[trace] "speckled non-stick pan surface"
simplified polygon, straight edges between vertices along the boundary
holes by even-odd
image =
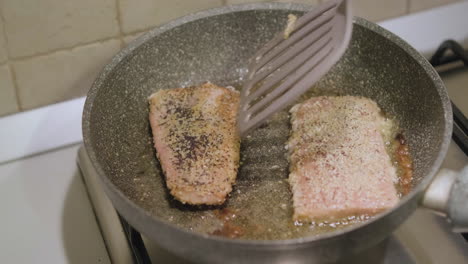
[[[158,89],[166,89],[199,84],[208,80],[219,85],[239,87],[246,73],[247,60],[263,44],[284,27],[288,13],[301,14],[307,7],[299,5],[279,4],[256,4],[240,7],[227,7],[213,10],[179,19],[150,32],[119,53],[104,70],[91,89],[86,103],[83,122],[85,146],[97,170],[112,193],[127,204],[121,208],[135,208],[155,225],[165,222],[171,227],[206,232],[218,224],[217,215],[213,210],[194,208],[183,206],[171,198],[166,189],[163,175],[152,144],[152,137],[148,119],[148,108],[147,97]],[[311,88],[310,94],[362,95],[374,99],[384,111],[397,119],[408,141],[414,164],[414,191],[403,199],[405,203],[416,197],[426,185],[438,168],[447,147],[451,125],[447,94],[438,76],[425,59],[397,37],[373,24],[356,18],[350,45],[344,56],[318,84]],[[241,217],[253,217],[259,223],[276,227],[276,231],[264,234],[254,239],[283,239],[300,236],[305,233],[296,233],[282,223],[272,223],[272,213],[289,219],[292,213],[290,194],[287,183],[288,169],[284,146],[289,132],[288,113],[283,111],[242,141],[241,157],[242,163],[234,190],[224,207],[242,212]]]

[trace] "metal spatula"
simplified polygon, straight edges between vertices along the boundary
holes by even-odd
[[[330,0],[317,6],[294,22],[294,16],[290,15],[288,25],[285,31],[280,33],[256,53],[249,66],[249,74],[242,88],[239,114],[238,119],[238,127],[242,136],[265,121],[269,116],[282,109],[295,100],[307,90],[324,75],[328,72],[331,67],[339,60],[345,51],[350,39],[352,30],[352,19],[348,0]]]

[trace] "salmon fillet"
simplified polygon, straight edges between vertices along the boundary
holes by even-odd
[[[239,164],[240,140],[236,127],[236,118],[239,102],[239,93],[234,90],[217,86],[209,82],[197,87],[180,88],[160,90],[149,97],[150,111],[149,118],[154,139],[154,145],[157,151],[157,155],[164,173],[167,186],[173,196],[181,202],[196,205],[218,205],[223,203],[230,192],[236,177]]]
[[[386,151],[384,141],[381,133],[386,121],[376,103],[366,98],[349,96],[335,97],[328,97],[324,96],[311,98],[303,103],[294,106],[291,110],[292,132],[287,145],[290,161],[290,171],[289,180],[293,195],[294,219],[310,221],[331,220],[357,215],[372,215],[395,206],[399,200],[395,185],[398,181],[396,172]]]

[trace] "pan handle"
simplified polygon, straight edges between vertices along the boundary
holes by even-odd
[[[458,232],[468,232],[468,165],[458,172],[452,170],[444,169],[440,170],[439,172],[431,183],[426,191],[422,200],[422,205],[427,208],[433,210],[437,213],[446,217],[451,226],[453,231]]]

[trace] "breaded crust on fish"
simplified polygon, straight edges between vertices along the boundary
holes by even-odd
[[[356,215],[372,215],[395,206],[399,200],[395,185],[398,180],[396,172],[386,151],[381,129],[384,124],[385,119],[376,103],[367,98],[350,96],[332,97],[323,96],[312,98],[301,104],[294,106],[291,110],[292,133],[288,142],[288,148],[290,152],[290,172],[289,179],[293,194],[294,220],[308,220],[312,221],[336,219]]]
[[[210,83],[206,83],[196,87],[180,88],[160,90],[149,97],[150,111],[149,117],[154,139],[154,145],[157,151],[157,156],[164,172],[167,186],[173,196],[181,202],[196,205],[218,205],[223,203],[232,189],[232,185],[235,181],[239,164],[240,140],[236,127],[236,118],[239,102],[239,93],[232,89],[220,87]]]

